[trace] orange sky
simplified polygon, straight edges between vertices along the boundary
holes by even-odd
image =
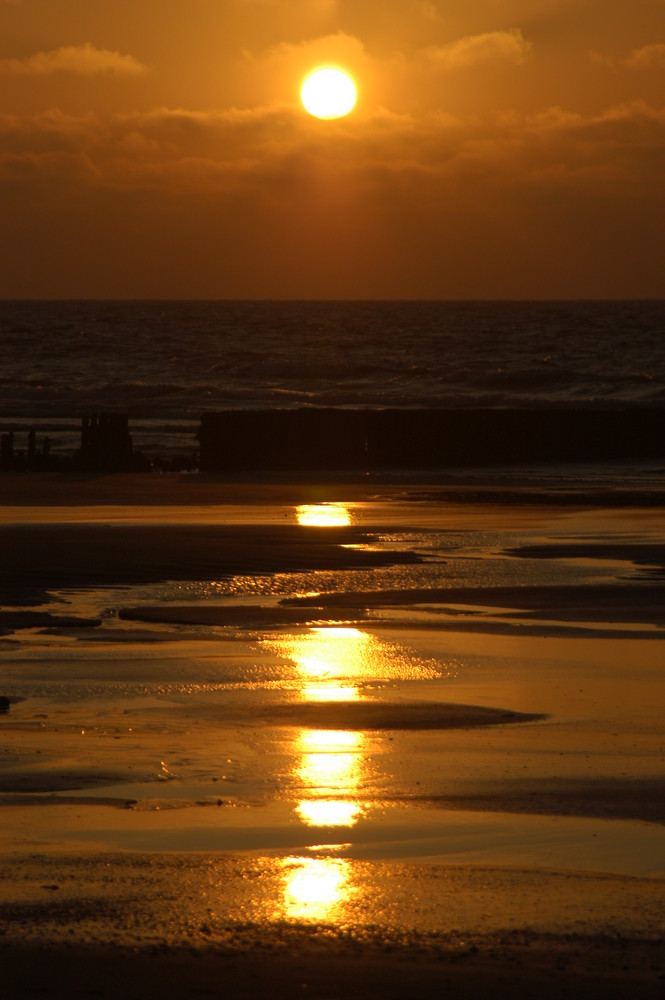
[[[665,0],[430,0],[0,0],[0,297],[418,298],[665,297]],[[359,89],[356,110],[343,120],[319,121],[305,114],[298,97],[303,76],[321,63],[334,63],[350,71]]]

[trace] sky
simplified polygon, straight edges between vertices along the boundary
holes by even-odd
[[[665,0],[182,0],[0,0],[0,298],[278,298],[329,299],[622,298],[665,297]],[[299,97],[306,74],[323,65],[337,66],[352,75],[358,91],[357,107],[347,117],[323,121],[306,114]]]

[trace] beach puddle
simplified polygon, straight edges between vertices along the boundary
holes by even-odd
[[[658,879],[665,879],[665,829],[658,824],[552,816],[519,816],[503,813],[451,811],[384,805],[365,810],[358,802],[348,803],[341,811],[333,801],[328,815],[315,823],[283,802],[257,808],[193,806],[188,809],[158,808],[140,810],[118,809],[88,804],[49,806],[49,824],[30,839],[32,852],[75,850],[231,854],[288,859],[336,859],[345,864],[369,860],[431,865],[504,867],[525,870],[570,870]],[[16,848],[31,817],[31,811],[18,807],[10,811],[4,833],[5,843]],[[80,823],[83,810],[86,824]]]
[[[354,506],[338,502],[334,503],[302,504],[297,507],[295,513],[297,523],[303,526],[330,527],[349,526],[354,520]]]
[[[657,887],[665,876],[662,656],[658,634],[659,590],[631,578],[608,585],[623,564],[583,557],[578,545],[623,530],[622,546],[655,538],[658,516],[594,517],[585,513],[409,502],[344,503],[343,499],[301,506],[308,523],[298,523],[298,503],[252,510],[191,508],[186,521],[220,527],[220,537],[166,523],[180,512],[162,511],[158,534],[149,541],[150,510],[90,512],[94,533],[78,535],[75,510],[65,525],[46,512],[40,529],[79,547],[77,580],[41,593],[39,539],[33,543],[27,575],[42,599],[43,627],[17,627],[4,643],[0,769],[1,840],[13,859],[73,856],[94,868],[99,857],[147,858],[170,890],[169,870],[180,892],[168,919],[191,918],[222,935],[223,918],[342,928],[400,924],[446,928],[457,915],[472,922],[488,909],[483,884],[501,882],[498,927],[525,885],[533,922],[548,879],[567,892],[568,880],[640,878]],[[85,539],[107,544],[104,515],[128,532],[146,564],[127,578],[86,579]],[[583,900],[565,897],[583,922]],[[55,560],[46,567],[61,582],[63,569]],[[459,888],[473,884],[469,905]]]
[[[303,694],[318,693],[318,700],[324,699],[326,690],[334,691],[339,685],[347,686],[373,684],[390,680],[430,679],[442,675],[442,664],[433,658],[426,660],[418,655],[414,649],[355,627],[334,626],[330,627],[314,627],[300,634],[263,639],[263,645],[269,653],[295,666],[298,677],[303,679]]]

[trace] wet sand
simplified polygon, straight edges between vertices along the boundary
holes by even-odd
[[[88,478],[8,476],[0,484],[2,696],[0,774],[0,950],[6,996],[244,996],[398,997],[424,989],[456,995],[660,997],[665,987],[665,750],[662,737],[663,501],[657,491],[636,507],[614,489],[601,498],[494,493],[369,484],[228,484],[179,476]],[[292,512],[297,505],[330,502],[354,504],[352,524],[322,528],[298,526]]]
[[[11,906],[12,926],[0,948],[5,996],[101,997],[185,996],[365,998],[400,998],[420,992],[475,998],[503,995],[513,998],[601,995],[609,998],[662,997],[664,967],[661,941],[644,933],[644,926],[659,921],[659,887],[635,879],[485,868],[413,868],[395,864],[358,865],[357,877],[367,901],[378,896],[385,912],[367,925],[312,926],[302,919],[279,921],[246,915],[256,881],[270,881],[277,890],[296,862],[291,860],[280,870],[269,864],[200,855],[168,857],[153,854],[140,856],[58,857],[26,865],[20,860],[2,875],[22,882],[27,901]],[[506,914],[514,912],[517,893],[524,918],[507,928]],[[423,930],[413,929],[414,913],[426,913]],[[551,921],[552,899],[565,919]]]

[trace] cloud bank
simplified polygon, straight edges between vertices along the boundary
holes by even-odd
[[[39,52],[22,59],[10,58],[0,59],[0,74],[8,76],[45,76],[57,73],[64,73],[82,76],[89,76],[101,74],[112,74],[126,76],[136,76],[146,72],[147,68],[131,55],[123,55],[118,52],[97,48],[89,42],[79,46],[67,46],[44,52]]]
[[[524,0],[484,0],[472,9],[416,0],[353,3],[349,0],[234,0],[159,7],[158,0],[146,0],[112,36],[81,29],[108,44],[58,45],[63,27],[55,13],[31,55],[1,60],[0,189],[4,212],[0,244],[0,295],[416,297],[654,295],[663,293],[665,114],[662,86],[665,44],[648,26],[652,8],[610,6],[625,30],[599,36],[584,5],[546,0],[535,9]],[[297,98],[304,75],[320,62],[340,62],[357,78],[360,99],[352,116],[323,123],[306,115]],[[594,42],[620,55],[588,58]],[[164,32],[154,33],[155,17],[164,15]]]
[[[531,50],[533,44],[524,37],[519,29],[514,28],[506,31],[497,31],[476,35],[463,37],[443,46],[430,48],[428,52],[429,58],[443,69],[451,71],[484,63],[498,61],[522,62]]]
[[[661,184],[665,169],[665,111],[639,101],[613,106],[598,114],[586,116],[555,107],[537,114],[488,117],[485,121],[467,120],[436,112],[417,117],[378,111],[322,125],[291,104],[219,111],[195,111],[171,108],[104,117],[96,115],[72,116],[54,110],[27,118],[0,115],[0,177],[7,177],[8,164],[15,183],[23,170],[33,183],[37,173],[48,175],[60,158],[66,157],[79,182],[84,174],[90,187],[184,189],[217,191],[259,185],[267,196],[276,183],[298,184],[325,175],[338,187],[376,185],[386,188],[397,178],[454,182],[470,189],[486,181],[496,186],[549,187],[557,183],[587,191],[600,183],[617,192],[637,184],[643,192]]]

